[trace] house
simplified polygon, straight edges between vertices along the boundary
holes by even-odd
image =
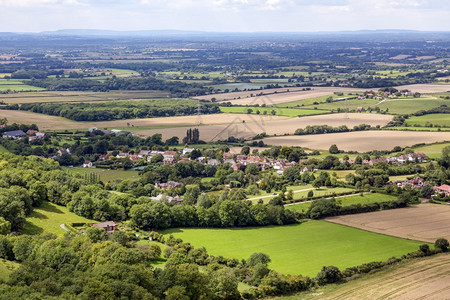
[[[236,164],[235,160],[233,159],[224,159],[224,162],[222,163],[227,164],[233,165]]]
[[[36,132],[35,134],[38,138],[42,138],[46,136],[44,135],[47,133],[41,132]]]
[[[147,156],[147,161],[149,161],[150,162],[153,157],[159,154],[162,155],[165,153],[161,151],[156,151],[152,150],[152,152],[151,150]]]
[[[26,135],[26,133],[21,130],[14,130],[16,131],[12,131],[4,132],[3,137],[4,138],[20,139],[22,137]]]
[[[305,167],[301,169],[300,173],[311,172],[315,171],[314,170],[312,166],[305,166]]]
[[[420,177],[416,177],[412,179],[406,181],[406,185],[408,185],[412,187],[413,188],[418,189],[422,188],[425,184],[429,184],[422,178]]]
[[[93,167],[93,163],[90,161],[85,161],[82,166],[84,168],[91,168]]]
[[[234,171],[243,170],[245,169],[245,165],[240,163],[239,163],[232,165],[232,168]]]
[[[71,155],[71,153],[69,149],[67,148],[65,149],[61,149],[57,151],[58,156],[63,156],[61,155],[65,154]]]
[[[112,221],[106,221],[108,222],[96,223],[91,226],[98,228],[104,229],[107,233],[111,233],[117,230],[117,225]]]
[[[225,152],[224,154],[223,152],[223,159],[230,159],[234,158],[234,154],[233,154],[229,152]]]
[[[169,203],[175,202],[178,203],[182,203],[183,201],[183,200],[180,196],[176,195],[177,196],[173,197],[167,195],[159,194],[159,195],[155,197],[151,197],[150,196],[151,200],[158,201],[166,200]]]
[[[160,183],[159,186],[161,189],[171,189],[178,188],[182,187],[183,184],[179,182],[171,181],[166,182],[168,183]]]
[[[32,135],[37,133],[38,131],[37,130],[33,130],[29,129],[26,133],[28,135]]]
[[[123,159],[124,158],[128,158],[129,154],[127,153],[120,153],[116,155],[116,158]]]
[[[148,150],[140,150],[138,154],[138,157],[141,158],[142,158],[149,155],[150,151]]]
[[[220,164],[220,163],[221,162],[216,159],[209,159],[207,162],[208,165],[212,165],[214,166]]]
[[[182,151],[182,156],[184,156],[189,153],[191,153],[196,149],[192,148],[184,148]]]
[[[137,155],[129,155],[128,158],[132,161],[138,161],[139,160],[139,156]]]
[[[437,193],[441,194],[442,193],[446,196],[450,196],[450,186],[445,184],[443,185],[442,185],[438,187],[434,187],[434,191]]]
[[[177,152],[175,151],[165,151],[163,154],[163,163],[166,164],[172,164],[176,163],[176,158]]]

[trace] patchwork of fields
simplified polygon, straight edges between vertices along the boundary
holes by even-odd
[[[164,234],[172,234],[176,237],[197,247],[204,246],[210,255],[221,255],[225,257],[248,258],[252,253],[263,252],[269,255],[273,261],[268,266],[280,272],[290,274],[300,274],[314,277],[324,265],[334,265],[342,269],[356,265],[373,261],[385,260],[393,256],[399,256],[418,249],[420,242],[402,239],[368,232],[323,221],[309,221],[303,224],[284,226],[273,226],[261,228],[206,229],[176,229],[164,230]]]

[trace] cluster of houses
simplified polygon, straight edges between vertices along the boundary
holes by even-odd
[[[362,160],[361,164],[363,165],[367,165],[372,166],[379,162],[382,162],[394,164],[403,164],[409,162],[417,162],[419,163],[426,162],[428,158],[424,153],[411,153],[409,154],[405,154],[398,157],[386,157],[374,158],[370,160]],[[347,162],[351,165],[355,164],[355,160],[347,160]],[[345,163],[345,161],[341,159],[340,161],[341,163]]]
[[[20,139],[23,137],[28,136],[30,141],[46,137],[44,132],[40,132],[36,130],[31,130],[30,128],[25,134],[25,132],[21,130],[17,130],[4,132],[2,137],[5,138],[10,138],[15,140]]]
[[[420,189],[424,186],[429,184],[425,179],[419,176],[414,178],[391,182],[397,186],[402,188],[409,187],[413,189]],[[450,186],[445,184],[444,185],[438,186],[434,186],[433,189],[436,195],[437,194],[442,194],[446,197],[450,196]]]

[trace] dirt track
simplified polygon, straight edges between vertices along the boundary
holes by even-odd
[[[433,243],[437,239],[442,237],[450,240],[450,205],[428,204],[422,204],[406,208],[389,210],[360,214],[340,216],[327,218],[327,221],[354,227],[373,232],[385,234],[403,238],[416,240]]]

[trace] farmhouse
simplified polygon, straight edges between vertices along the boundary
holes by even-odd
[[[111,233],[117,230],[117,225],[112,221],[106,221],[108,222],[96,223],[91,226],[98,228],[104,229],[107,233]]]
[[[3,138],[7,138],[18,139],[26,135],[22,130],[16,130],[14,131],[10,131],[6,132],[3,134]]]
[[[177,152],[175,151],[165,151],[163,154],[163,163],[168,164],[172,164],[176,163],[176,161],[175,157],[177,154]]]
[[[434,191],[437,193],[441,194],[442,193],[446,196],[450,196],[450,186],[445,184],[443,185],[442,185],[438,187],[434,187]]]
[[[84,168],[92,168],[93,164],[91,161],[85,161],[82,166]]]

